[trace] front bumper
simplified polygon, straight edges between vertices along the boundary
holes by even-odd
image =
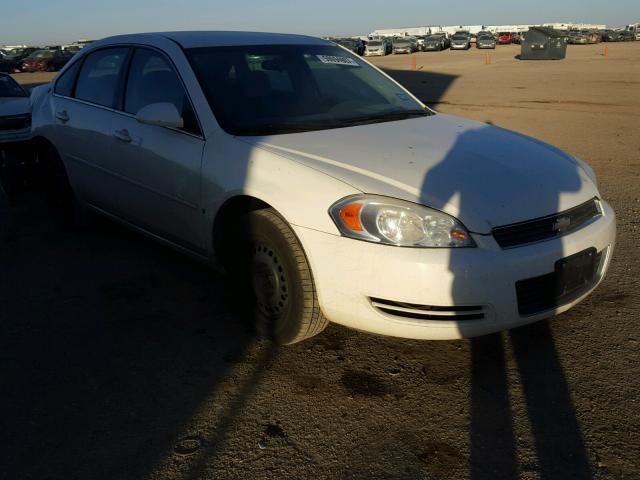
[[[31,127],[18,130],[0,130],[0,144],[7,143],[15,143],[27,141],[31,139]]]
[[[442,340],[474,337],[520,326],[564,312],[582,300],[599,284],[609,264],[615,244],[615,214],[607,204],[603,202],[604,215],[596,221],[575,232],[553,240],[506,250],[501,249],[491,236],[473,235],[478,248],[445,249],[403,248],[380,245],[346,238],[300,227],[293,227],[305,249],[314,275],[319,302],[323,312],[330,321],[355,329],[379,334],[405,338]],[[589,290],[569,303],[529,316],[520,316],[515,285],[517,281],[552,273],[556,261],[592,247],[608,253],[602,264],[601,274]],[[468,320],[439,320],[410,318],[388,314],[373,306],[371,298],[413,305],[469,308],[480,305],[483,318]]]
[[[469,46],[466,44],[451,44],[451,49],[465,49]]]
[[[365,56],[384,56],[385,54],[385,52],[381,50],[377,50],[379,51],[365,51]]]

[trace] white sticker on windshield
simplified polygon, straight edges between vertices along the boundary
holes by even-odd
[[[354,66],[358,67],[360,66],[354,59],[346,57],[339,56],[321,55],[315,55],[322,63],[328,64],[332,64]]]

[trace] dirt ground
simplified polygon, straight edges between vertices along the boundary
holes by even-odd
[[[0,479],[271,479],[294,478],[335,479],[640,479],[640,260],[639,255],[640,175],[640,43],[608,44],[608,57],[603,55],[604,45],[570,46],[565,61],[525,62],[513,58],[520,52],[517,46],[497,47],[488,66],[484,51],[419,53],[415,72],[409,56],[392,56],[373,60],[437,110],[491,123],[540,138],[590,162],[598,175],[602,194],[618,215],[618,246],[608,277],[591,298],[557,318],[513,331],[465,341],[423,342],[378,337],[332,326],[315,339],[280,350],[253,339],[231,309],[226,279],[179,255],[104,221],[85,231],[71,232],[53,226],[39,193],[24,193],[0,202]],[[23,84],[36,84],[48,78],[37,73],[15,75]]]

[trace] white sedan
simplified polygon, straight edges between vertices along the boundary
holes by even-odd
[[[222,265],[246,292],[246,299],[259,330],[279,343],[294,343],[319,333],[329,321],[368,332],[417,339],[450,339],[475,336],[518,326],[561,313],[585,298],[603,280],[615,243],[615,213],[600,196],[593,171],[583,162],[551,146],[508,130],[431,111],[400,85],[361,58],[325,40],[293,35],[229,32],[180,32],[117,36],[97,42],[78,53],[51,84],[34,90],[33,135],[51,168],[50,196],[69,215],[83,205],[213,265]]]

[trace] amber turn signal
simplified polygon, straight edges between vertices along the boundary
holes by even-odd
[[[362,231],[363,228],[360,222],[360,212],[363,208],[363,204],[359,203],[352,203],[340,208],[339,215],[345,226],[354,231]]]

